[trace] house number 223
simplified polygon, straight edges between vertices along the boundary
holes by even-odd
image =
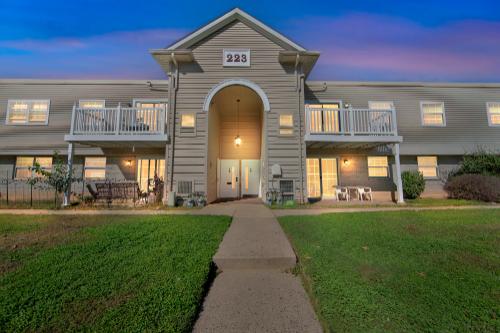
[[[224,67],[249,67],[250,65],[250,50],[224,50],[223,55],[223,63]]]

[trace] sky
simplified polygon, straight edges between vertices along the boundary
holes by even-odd
[[[284,1],[230,1],[102,0],[0,0],[0,78],[123,79],[165,79],[165,74],[148,53],[149,49],[162,48],[235,7],[239,7],[307,49],[321,52],[320,58],[309,78],[315,80],[473,82],[500,82],[500,0],[433,0],[376,0]]]

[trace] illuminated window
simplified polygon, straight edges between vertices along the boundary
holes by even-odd
[[[182,114],[181,119],[181,127],[184,128],[194,128],[195,126],[195,115],[193,114]]]
[[[338,133],[340,130],[340,105],[339,101],[334,103],[322,104],[310,104],[306,105],[306,114],[308,118],[308,125],[310,133]]]
[[[142,192],[149,192],[153,191],[155,185],[154,182],[155,176],[162,180],[163,180],[165,171],[165,159],[139,159],[137,163],[137,180],[139,187]]]
[[[139,123],[147,125],[150,131],[158,131],[163,127],[161,122],[165,122],[166,116],[165,112],[167,108],[167,104],[166,101],[158,100],[154,100],[144,99],[142,100],[134,100],[134,106],[138,109],[136,113],[136,118]]]
[[[369,109],[380,110],[391,110],[395,107],[394,106],[393,102],[387,101],[370,101],[369,104]]]
[[[79,107],[85,109],[100,109],[105,108],[105,100],[79,100]]]
[[[37,124],[46,125],[48,121],[50,102],[49,100],[9,100],[7,110],[6,124],[18,125],[25,124]]]
[[[314,198],[315,197],[321,197],[320,169],[319,159],[306,159],[307,185],[307,191],[308,197]]]
[[[25,179],[29,178],[35,174],[32,168],[37,162],[43,170],[49,171],[52,167],[52,157],[34,157],[20,156],[16,158],[15,175],[15,179]]]
[[[421,102],[422,125],[427,126],[446,126],[444,108],[444,103],[440,102]]]
[[[84,178],[87,179],[105,179],[106,171],[106,157],[86,157],[85,159],[84,172]]]
[[[279,126],[280,134],[283,135],[292,135],[293,133],[293,115],[289,114],[281,114],[279,117]]]
[[[436,178],[438,174],[437,171],[438,164],[437,163],[437,157],[435,156],[418,156],[417,159],[418,166],[418,170],[424,177],[425,178]]]
[[[387,156],[368,156],[368,176],[371,177],[388,177],[388,160]]]
[[[500,126],[500,102],[489,102],[487,104],[488,122],[490,126]]]

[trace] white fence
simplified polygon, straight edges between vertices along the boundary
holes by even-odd
[[[76,135],[135,135],[164,134],[166,122],[166,110],[163,108],[146,108],[124,107],[119,106],[115,108],[80,108],[74,107],[73,111],[71,129],[71,134]]]
[[[329,108],[306,106],[306,128],[307,134],[345,135],[357,135],[378,136],[382,135],[386,136],[397,135],[397,127],[395,115],[395,110],[356,109],[347,109]]]

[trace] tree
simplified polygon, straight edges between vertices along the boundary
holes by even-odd
[[[32,169],[37,176],[30,179],[29,181],[31,185],[38,183],[44,183],[50,185],[54,190],[54,201],[55,207],[58,207],[58,194],[62,194],[69,190],[73,182],[79,182],[81,179],[73,177],[74,173],[73,170],[69,171],[68,167],[64,160],[62,159],[56,150],[53,155],[53,163],[52,170],[46,170],[39,165],[36,161]]]

